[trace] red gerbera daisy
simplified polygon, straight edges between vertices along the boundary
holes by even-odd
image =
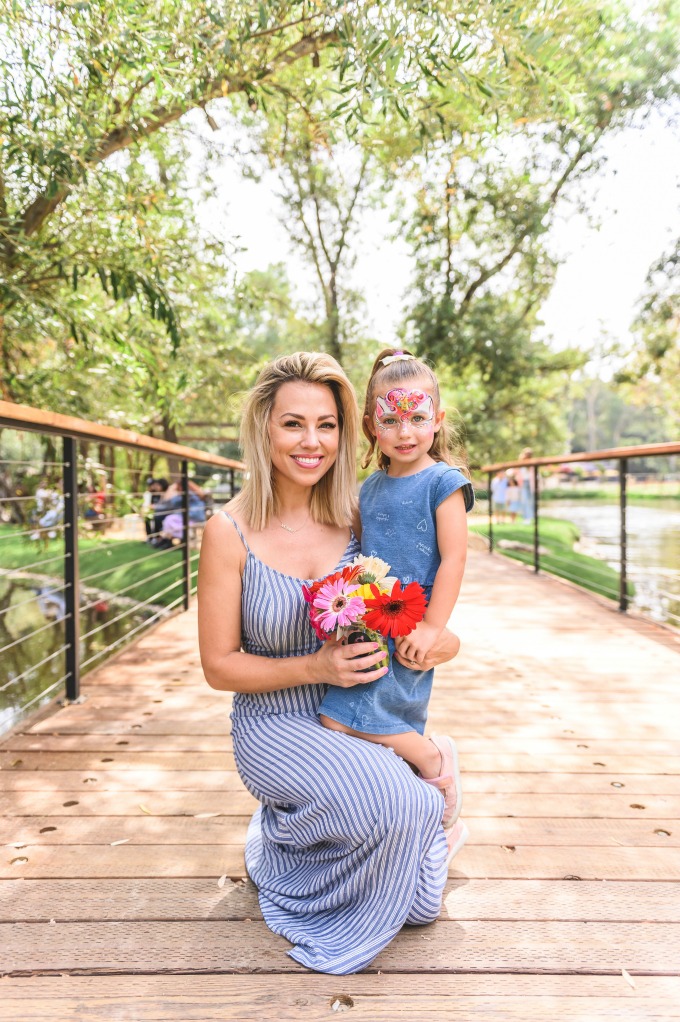
[[[362,618],[367,627],[385,636],[397,637],[409,634],[424,617],[427,601],[422,587],[416,582],[412,582],[402,589],[401,584],[397,579],[390,594],[381,594],[376,585],[370,587],[376,598],[365,600],[367,611]]]

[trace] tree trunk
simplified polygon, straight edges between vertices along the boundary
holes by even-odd
[[[168,416],[164,414],[162,422],[163,439],[169,442],[177,443],[177,434],[175,425],[171,423]],[[179,459],[168,455],[166,457],[171,478],[171,481],[177,481],[181,472],[181,465]]]
[[[334,271],[331,274],[328,291],[327,310],[327,317],[328,353],[342,365],[342,353],[340,339],[339,308],[338,301],[336,275]]]

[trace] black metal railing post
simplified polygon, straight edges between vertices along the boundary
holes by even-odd
[[[489,524],[489,552],[493,554],[493,526],[492,522],[493,516],[492,485],[492,476],[490,472],[488,475],[488,502]]]
[[[232,468],[228,470],[229,483],[230,491],[229,495],[229,499],[233,499],[235,492],[235,476],[234,469]]]
[[[619,608],[620,612],[626,612],[628,608],[627,561],[627,533],[626,522],[627,500],[627,470],[628,460],[625,456],[619,459],[620,522],[620,563]]]
[[[191,585],[191,549],[189,525],[189,487],[188,460],[182,460],[181,465],[182,487],[184,498],[182,509],[184,543],[183,548],[183,609],[188,610],[190,605]]]
[[[65,685],[67,702],[78,700],[80,693],[80,588],[78,550],[78,490],[77,467],[77,441],[73,436],[63,436],[63,475],[64,531],[65,635],[65,664],[66,678]]]
[[[534,528],[534,569],[535,573],[539,573],[540,563],[539,540],[539,485],[538,466],[534,465],[532,469],[533,473],[533,506]]]

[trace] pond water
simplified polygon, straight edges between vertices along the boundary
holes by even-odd
[[[637,503],[632,499],[627,506],[627,564],[628,578],[634,583],[636,591],[632,604],[642,612],[656,620],[680,627],[680,502],[671,499]],[[581,537],[578,549],[584,553],[601,559],[618,571],[620,559],[620,514],[618,504],[591,500],[545,501],[541,509],[543,515],[570,520],[580,529]]]
[[[28,707],[33,710],[48,698],[63,691],[65,670],[63,647],[65,641],[63,581],[59,579],[0,575],[0,648],[5,650],[0,656],[0,698],[0,734],[18,721],[18,709]],[[96,657],[86,669],[96,666],[103,651],[156,614],[159,608],[148,605],[138,610],[133,601],[109,596],[90,589],[81,594],[81,634],[95,632],[81,641],[80,658],[82,663]],[[125,613],[119,621],[112,620]]]

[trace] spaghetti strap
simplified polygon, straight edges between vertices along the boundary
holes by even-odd
[[[225,510],[221,509],[219,513],[224,515],[233,525],[245,548],[249,555],[251,553],[249,546],[239,526],[232,516],[228,514]]]

